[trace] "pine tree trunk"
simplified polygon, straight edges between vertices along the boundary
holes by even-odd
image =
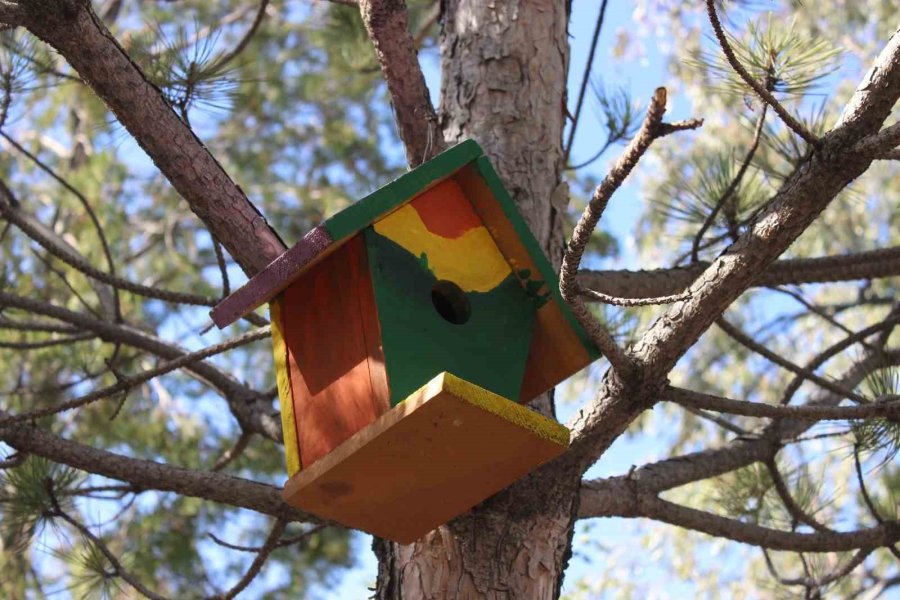
[[[562,257],[563,239],[561,218],[568,198],[567,188],[561,181],[563,166],[562,137],[565,114],[565,82],[568,59],[567,26],[567,2],[556,0],[443,0],[441,124],[448,143],[471,137],[481,143],[541,245],[557,267]],[[383,599],[519,598],[533,600],[558,598],[569,555],[577,504],[580,473],[561,471],[558,465],[550,464],[412,545],[405,546],[377,540],[374,548],[380,560],[377,597]],[[545,396],[532,405],[543,412],[552,413],[552,402]]]

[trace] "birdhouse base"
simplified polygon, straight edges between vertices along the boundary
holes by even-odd
[[[348,439],[325,456],[292,477],[285,486],[283,497],[289,504],[326,519],[401,543],[410,543],[497,492],[547,461],[561,454],[568,446],[569,432],[564,426],[531,410],[448,373],[443,373]]]

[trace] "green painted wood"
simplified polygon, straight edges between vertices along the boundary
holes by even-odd
[[[410,200],[419,192],[431,185],[445,178],[483,154],[481,147],[473,140],[466,140],[400,177],[326,220],[324,225],[334,241],[342,240],[360,231],[391,211]]]
[[[548,284],[540,292],[550,292],[550,297],[558,304],[566,320],[575,332],[591,359],[595,360],[601,356],[599,351],[589,338],[561,296],[559,285],[558,276],[529,228],[521,216],[487,156],[481,156],[475,160],[475,167],[488,186],[496,200],[500,205],[530,257],[540,272],[540,277]]]
[[[364,232],[378,311],[392,406],[402,401],[438,374],[446,371],[508,399],[518,398],[525,369],[536,312],[534,305],[512,273],[499,285],[488,293],[469,292],[464,294],[470,305],[470,318],[463,324],[450,323],[439,314],[432,300],[432,289],[438,281],[427,267],[427,257],[416,257],[369,226]]]

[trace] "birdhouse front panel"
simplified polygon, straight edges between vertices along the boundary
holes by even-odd
[[[518,398],[531,340],[536,309],[456,181],[448,179],[429,189],[365,230],[365,239],[381,330],[392,406],[400,402],[438,374],[446,371],[507,398]]]

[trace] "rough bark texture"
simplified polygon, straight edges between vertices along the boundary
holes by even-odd
[[[363,20],[372,41],[394,105],[394,112],[399,134],[406,150],[408,164],[413,168],[440,153],[446,146],[438,128],[437,117],[418,61],[415,43],[409,31],[407,8],[404,0],[360,0],[360,9]]]
[[[481,143],[538,240],[556,266],[562,257],[563,235],[559,216],[567,201],[567,187],[561,183],[566,68],[568,59],[565,3],[546,1],[487,3],[480,0],[449,0],[443,5],[441,125],[449,143],[470,137]],[[570,551],[572,529],[577,511],[579,473],[550,464],[411,546],[376,541],[376,550],[380,559],[378,598],[511,598],[546,599],[557,598]],[[534,405],[544,412],[552,411],[550,400],[543,397]]]

